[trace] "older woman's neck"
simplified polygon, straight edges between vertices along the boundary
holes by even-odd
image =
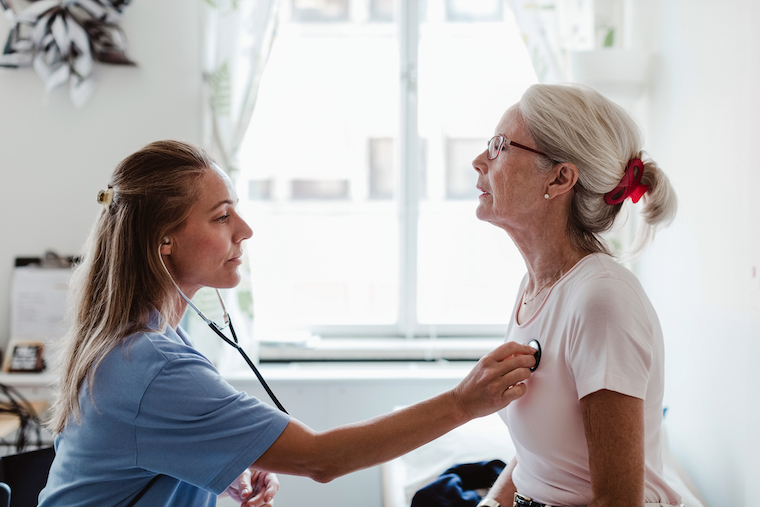
[[[574,246],[567,232],[567,221],[548,216],[540,224],[524,230],[524,234],[517,234],[513,237],[525,261],[529,276],[529,284],[538,284],[556,276],[558,271],[565,272],[588,253],[581,250]]]

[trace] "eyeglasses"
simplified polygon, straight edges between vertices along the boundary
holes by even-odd
[[[254,364],[239,344],[231,319],[218,289],[215,289],[218,298],[223,311],[225,324],[221,326],[215,322],[206,317],[200,309],[188,298],[185,295],[174,280],[166,266],[159,250],[159,258],[164,269],[180,295],[207,325],[222,339],[238,351],[254,373],[265,390],[277,407],[279,409],[286,414],[288,413],[279,401]],[[230,339],[221,332],[228,327],[233,338]]]
[[[487,156],[489,160],[493,160],[497,158],[503,147],[511,145],[523,149],[546,157],[552,159],[547,154],[515,142],[502,135],[496,135],[488,141]]]

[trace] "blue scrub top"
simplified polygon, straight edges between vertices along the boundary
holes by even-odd
[[[230,386],[208,360],[196,350],[182,329],[168,329],[164,332],[139,333],[109,352],[94,374],[93,402],[85,382],[80,391],[79,400],[82,411],[82,422],[78,425],[72,418],[55,441],[56,454],[46,486],[40,494],[40,506],[158,506],[215,506],[217,498],[245,469],[256,461],[280,435],[289,422],[289,416]],[[159,328],[159,314],[154,312],[150,328]],[[137,503],[130,503],[142,493]]]

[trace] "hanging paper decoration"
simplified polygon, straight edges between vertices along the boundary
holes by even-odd
[[[19,12],[13,9],[10,0],[0,0],[0,4],[11,23],[11,28],[3,52],[0,56],[0,66],[16,68],[32,66],[43,81],[48,92],[68,82],[72,101],[78,106],[84,104],[93,90],[93,61],[112,64],[135,65],[126,55],[126,41],[118,25],[122,12],[131,0],[36,0]]]

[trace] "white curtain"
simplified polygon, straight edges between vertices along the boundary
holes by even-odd
[[[233,177],[238,174],[237,153],[251,119],[262,74],[267,61],[276,30],[278,0],[204,0],[204,72],[206,116],[204,138],[204,144]]]
[[[261,78],[277,28],[278,0],[203,0],[203,57],[204,107],[203,144],[235,182],[239,172],[237,155],[253,112]],[[257,361],[256,344],[251,338],[253,316],[249,266],[246,260],[241,268],[242,282],[237,288],[221,291],[238,336],[252,360]],[[217,365],[233,365],[247,368],[234,349],[226,345],[207,328],[201,320],[190,314],[188,324],[199,347]],[[218,302],[215,295],[206,291],[198,291],[196,304],[210,316],[218,314]]]
[[[570,66],[570,55],[572,51],[594,49],[594,12],[592,0],[507,0],[522,34],[539,81],[543,83],[559,83],[569,81],[571,77]]]

